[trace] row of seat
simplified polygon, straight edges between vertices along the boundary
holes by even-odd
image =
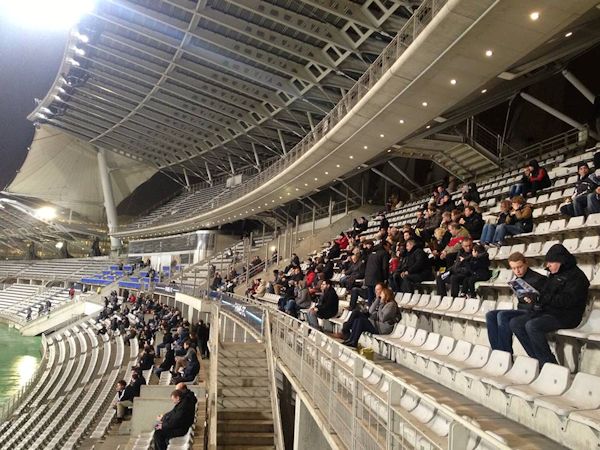
[[[524,356],[517,356],[513,364],[511,354],[480,345],[473,345],[469,342],[398,324],[391,335],[382,336],[374,335],[364,337],[363,343],[385,356],[481,403],[557,441],[574,448],[574,442],[581,443],[580,437],[595,447],[599,441],[591,438],[600,430],[600,376],[579,372],[572,379],[568,368],[553,364],[545,364],[540,372],[537,360]],[[565,432],[565,423],[570,423],[582,433]]]

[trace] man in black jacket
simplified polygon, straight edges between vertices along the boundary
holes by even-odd
[[[575,186],[574,191],[569,203],[566,204],[560,207],[560,212],[571,217],[585,215],[588,203],[588,195],[594,192],[597,186],[597,185],[590,176],[590,169],[586,162],[581,162],[578,167],[578,180]]]
[[[332,285],[330,280],[323,280],[321,284],[321,296],[317,304],[311,308],[309,310],[307,314],[307,321],[312,328],[320,329],[318,321],[319,318],[323,319],[327,319],[337,316],[339,305],[339,299],[337,294]]]
[[[468,230],[471,237],[475,240],[480,239],[484,224],[481,214],[477,212],[473,206],[467,205],[464,209],[464,217],[461,218],[459,222],[461,224]]]
[[[447,292],[446,284],[450,284],[452,297],[458,296],[462,281],[470,274],[469,266],[472,255],[473,240],[470,238],[465,238],[461,243],[461,248],[458,253],[452,266],[445,272],[437,276],[436,279],[437,295],[446,296]]]
[[[168,446],[168,441],[174,437],[184,436],[194,421],[194,414],[190,413],[188,402],[182,400],[182,393],[178,390],[174,390],[171,394],[171,399],[174,405],[173,409],[162,416],[159,416],[159,423],[155,426],[154,441],[154,450],[166,450]]]
[[[432,266],[428,256],[420,245],[413,239],[406,240],[406,254],[400,265],[399,272],[399,282],[400,292],[407,293],[412,293],[417,285],[422,282],[433,279]]]
[[[365,268],[365,279],[364,283],[367,289],[367,299],[369,306],[375,300],[375,287],[378,283],[387,281],[389,273],[389,254],[390,244],[388,241],[382,240],[380,244],[374,248],[372,252],[369,256]]]
[[[349,291],[354,285],[355,281],[364,278],[365,270],[364,264],[360,257],[359,253],[353,253],[350,258],[350,263],[348,267],[344,272],[344,274],[340,280],[340,285],[345,286]]]
[[[513,353],[512,340],[512,332],[509,324],[512,319],[526,314],[530,312],[532,308],[532,304],[526,301],[523,295],[517,295],[517,310],[493,310],[486,313],[486,319],[488,338],[492,349]],[[508,264],[516,279],[520,279],[524,281],[540,292],[542,289],[547,279],[544,275],[530,269],[527,260],[523,254],[519,252],[515,252],[510,255],[508,259]]]
[[[548,251],[545,258],[547,269],[549,273],[548,279],[540,292],[539,298],[535,303],[530,313],[514,318],[510,322],[510,328],[518,339],[529,356],[538,359],[541,367],[546,363],[558,363],[551,351],[546,338],[547,333],[561,329],[575,328],[579,325],[586,307],[589,287],[589,282],[586,276],[577,265],[575,257],[561,244],[555,244]]]
[[[133,400],[135,396],[135,388],[130,384],[128,385],[125,380],[119,380],[116,386],[117,391],[116,398],[116,402],[114,403],[114,407],[116,410],[116,414],[117,422],[120,423],[122,422],[126,412],[128,408],[133,407]]]

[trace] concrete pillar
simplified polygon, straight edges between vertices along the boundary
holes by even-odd
[[[312,450],[317,449],[322,450],[331,449],[331,447],[327,441],[320,428],[306,407],[298,396],[296,396],[295,407],[294,438],[293,450]]]
[[[106,160],[105,149],[99,148],[97,151],[98,166],[101,182],[104,200],[104,204],[107,218],[108,229],[110,234],[116,230],[118,225],[116,207],[114,201],[112,186],[110,179],[110,174]],[[111,250],[115,251],[121,248],[121,241],[111,235],[110,239],[111,241]]]

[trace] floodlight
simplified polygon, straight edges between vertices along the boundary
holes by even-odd
[[[42,207],[38,209],[35,213],[35,216],[40,219],[45,220],[51,220],[55,218],[57,214],[56,209],[51,207],[45,206],[47,207]]]
[[[37,30],[68,30],[78,22],[82,16],[89,13],[94,10],[97,0],[55,0],[51,1],[45,0],[0,0],[0,15],[5,17],[7,20],[16,25]]]
[[[65,243],[58,241],[55,245],[56,248],[60,250],[61,249],[63,248],[64,244]]]

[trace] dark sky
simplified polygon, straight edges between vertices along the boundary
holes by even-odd
[[[67,39],[68,31],[58,32],[54,31],[34,30],[9,22],[0,11],[0,190],[4,188],[13,178],[16,172],[21,166],[33,136],[33,125],[25,117],[35,108],[34,98],[43,98],[52,84],[59,68]]]

